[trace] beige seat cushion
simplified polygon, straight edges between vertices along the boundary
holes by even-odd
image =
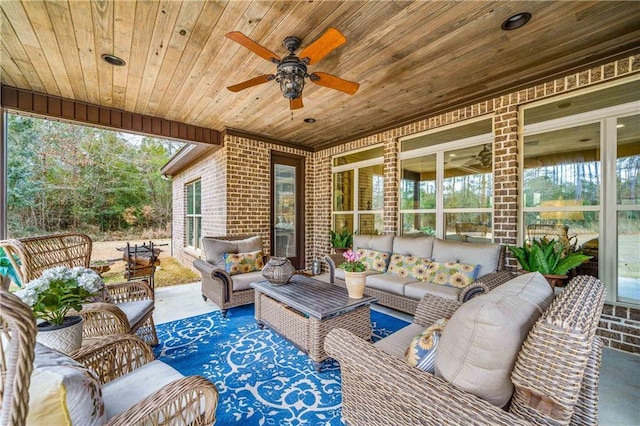
[[[539,272],[516,277],[489,293],[477,297],[464,304],[457,310],[449,321],[441,337],[435,361],[435,373],[457,388],[476,395],[497,406],[502,407],[507,404],[513,392],[513,387],[510,377],[517,355],[530,329],[541,314],[549,305],[553,297],[553,292],[544,277]]]
[[[423,332],[425,327],[416,323],[412,323],[375,343],[374,345],[391,355],[400,359],[404,359],[404,353],[414,337]]]
[[[419,300],[427,293],[432,294],[447,299],[457,301],[460,293],[461,289],[450,286],[441,285],[429,282],[423,282],[417,282],[408,284],[404,286],[404,296],[414,299]]]
[[[232,287],[233,291],[239,291],[244,290],[251,289],[250,284],[253,282],[264,281],[265,279],[261,272],[262,271],[255,271],[253,272],[245,273],[232,276]]]
[[[345,278],[345,270],[340,268],[336,268],[335,273],[335,277],[344,280]],[[381,272],[371,270],[367,270],[365,271],[367,276],[371,275],[380,274]]]
[[[156,360],[141,367],[128,374],[103,385],[102,390],[103,398],[106,411],[107,420],[123,412],[133,405],[155,392],[167,384],[184,376],[179,372],[163,362]]]
[[[154,301],[150,300],[140,300],[138,301],[126,302],[115,305],[122,310],[127,317],[130,327],[132,327],[140,321],[148,312],[154,308]]]
[[[404,295],[404,285],[417,282],[416,278],[410,277],[401,277],[394,274],[385,273],[383,274],[375,274],[366,277],[366,287],[385,291],[389,293],[400,295]]]

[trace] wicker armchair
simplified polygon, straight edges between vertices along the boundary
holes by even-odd
[[[565,252],[572,252],[576,250],[577,246],[577,235],[568,235],[569,227],[562,224],[529,224],[527,227],[527,236],[529,240],[535,240],[544,238],[549,239],[557,239],[562,243],[565,248]]]
[[[218,391],[214,384],[200,376],[184,377],[179,373],[160,361],[156,361],[151,348],[138,337],[130,335],[114,335],[106,337],[91,345],[82,348],[71,354],[74,359],[96,373],[101,384],[108,421],[107,425],[169,424],[178,425],[210,425],[216,422],[215,415],[218,402]],[[158,388],[153,387],[160,382],[168,382]],[[120,381],[114,389],[108,390],[116,381]],[[155,376],[154,380],[149,380],[149,376]]]
[[[602,342],[595,335],[604,301],[604,285],[594,277],[580,276],[573,279],[536,322],[520,350],[511,377],[515,390],[508,409],[504,410],[468,393],[454,387],[440,378],[413,367],[343,329],[333,330],[325,339],[325,351],[339,362],[342,374],[343,416],[350,425],[385,425],[396,424],[445,425],[513,425],[536,424],[560,425],[597,424],[599,370],[602,352]],[[456,302],[443,302],[442,299],[425,296],[420,303],[414,320],[426,326],[438,318],[446,317],[457,309]]]
[[[33,366],[35,339],[37,331],[34,315],[30,308],[17,297],[4,289],[0,289],[0,355],[0,386],[0,426],[20,426],[26,424],[26,418],[28,413],[29,387]]]
[[[158,340],[152,315],[154,308],[154,292],[145,281],[131,281],[107,285],[111,303],[101,302],[85,304],[79,314],[84,318],[83,337],[87,339],[122,333],[131,333],[139,335],[143,340],[152,345],[158,344]],[[41,275],[45,270],[59,266],[74,267],[78,266],[89,267],[91,258],[92,242],[89,236],[78,233],[66,233],[53,235],[0,241],[0,247],[4,248],[17,273],[19,279],[25,284]],[[19,264],[14,261],[14,255],[19,260]]]
[[[202,238],[202,245],[206,259],[197,259],[193,261],[193,266],[200,272],[202,277],[201,288],[202,296],[205,301],[209,299],[219,307],[224,317],[229,308],[249,304],[253,304],[255,299],[254,290],[249,284],[253,281],[258,281],[264,279],[259,271],[241,274],[232,276],[225,270],[223,257],[223,253],[234,253],[264,250],[261,237],[243,235],[241,236],[219,236]],[[265,264],[267,259],[265,255]]]

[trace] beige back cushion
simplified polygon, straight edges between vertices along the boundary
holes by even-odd
[[[535,322],[552,301],[553,293],[545,278],[539,272],[519,276],[504,284],[487,294],[474,298],[460,307],[449,321],[441,337],[435,360],[435,373],[457,388],[473,394],[499,407],[505,406],[513,394],[513,386],[510,377],[517,355],[529,331]]]
[[[483,244],[479,243],[474,243],[460,242],[436,239],[433,244],[433,260],[441,262],[468,263],[467,264],[481,265],[477,275],[478,278],[496,271],[499,265],[499,261],[501,248],[500,244],[487,243]]]
[[[393,234],[377,235],[357,235],[357,234],[353,236],[353,249],[354,251],[361,248],[378,250],[384,252],[391,253],[393,245],[394,236]]]
[[[422,258],[426,258],[430,259],[432,256],[432,251],[435,238],[430,236],[424,237],[396,237],[393,242],[393,253],[403,255],[410,255]]]
[[[225,261],[223,257],[224,253],[244,253],[256,251],[264,249],[260,235],[249,238],[240,240],[232,241],[221,240],[209,237],[202,237],[202,244],[206,261],[221,269],[225,269]]]

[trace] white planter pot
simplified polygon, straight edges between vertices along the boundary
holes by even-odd
[[[359,299],[363,297],[366,283],[366,272],[345,272],[345,282],[349,297],[355,299]]]
[[[35,340],[48,347],[59,351],[63,353],[68,354],[80,348],[82,343],[83,323],[82,317],[78,316],[65,317],[65,323],[61,325],[51,325],[47,323],[38,324],[38,331]]]

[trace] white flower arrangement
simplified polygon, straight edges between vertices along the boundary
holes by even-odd
[[[44,271],[41,277],[31,281],[22,290],[16,291],[16,295],[32,308],[37,318],[41,318],[50,324],[62,325],[65,317],[71,309],[78,311],[82,309],[81,303],[85,301],[90,297],[97,295],[104,287],[102,279],[95,271],[82,267],[57,267]]]

